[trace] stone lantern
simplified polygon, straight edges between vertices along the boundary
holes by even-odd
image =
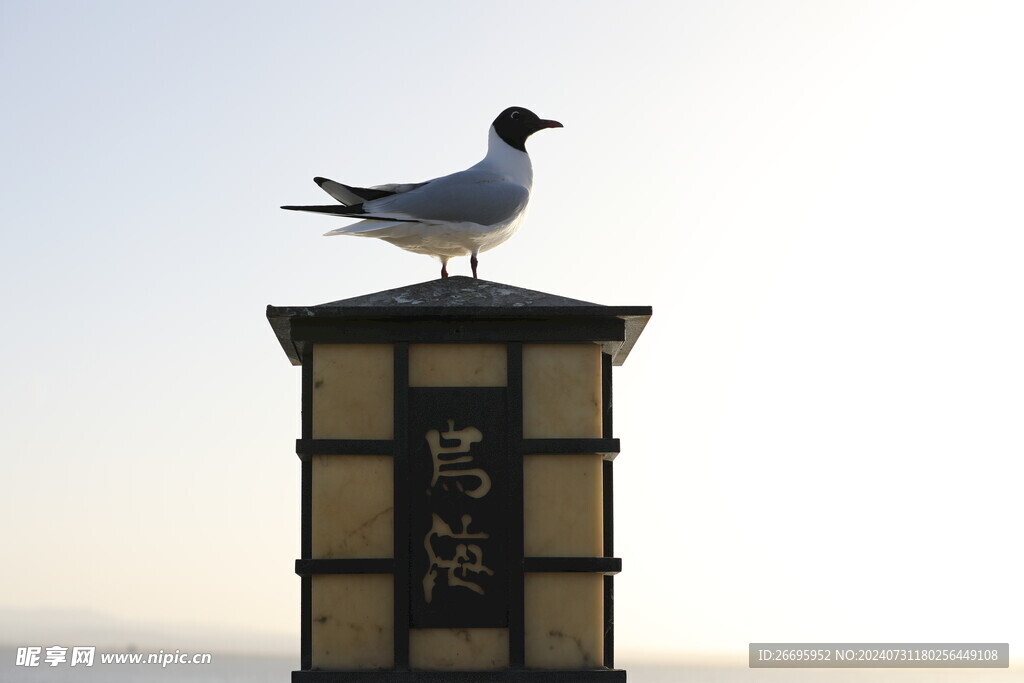
[[[625,681],[625,671],[614,668],[613,577],[622,567],[613,553],[612,471],[619,444],[612,431],[612,366],[623,362],[653,311],[645,306],[604,306],[467,277],[452,277],[315,306],[268,307],[267,316],[291,363],[302,366],[302,433],[296,448],[302,467],[301,558],[295,562],[301,581],[301,669],[292,673],[295,682],[360,681]]]

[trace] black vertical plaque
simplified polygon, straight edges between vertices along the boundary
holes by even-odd
[[[508,625],[508,532],[507,490],[509,475],[506,414],[507,394],[505,387],[465,387],[457,388],[410,388],[408,418],[410,553],[409,562],[410,612],[412,628],[471,628],[504,627]]]

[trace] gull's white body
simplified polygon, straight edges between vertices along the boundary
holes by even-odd
[[[391,185],[374,187],[394,191],[400,188],[412,188],[395,195],[363,203],[364,211],[377,217],[331,231],[325,235],[351,235],[378,238],[412,252],[435,256],[443,260],[484,252],[505,242],[519,229],[525,215],[533,179],[532,165],[528,154],[512,147],[502,140],[492,126],[489,132],[488,151],[484,159],[468,169],[418,185]],[[387,217],[416,222],[386,222]]]

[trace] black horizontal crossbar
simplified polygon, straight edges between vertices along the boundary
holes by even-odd
[[[620,443],[618,438],[553,438],[551,439],[523,439],[520,448],[520,453],[524,455],[592,454],[601,454],[607,456],[613,456],[619,453]]]
[[[427,319],[405,320],[392,318],[382,319],[344,319],[292,318],[291,323],[291,338],[293,342],[332,343],[447,342],[507,342],[511,340],[533,342],[622,341],[625,337],[625,322],[617,317],[482,319],[445,317],[434,320]]]
[[[383,574],[394,573],[395,564],[393,558],[360,558],[358,559],[296,559],[295,564],[295,573],[302,576],[330,574]]]
[[[567,683],[626,683],[626,671],[618,669],[566,670],[511,669],[492,671],[292,671],[292,683]]]
[[[325,574],[372,574],[393,573],[395,564],[393,558],[364,558],[342,559],[296,559],[295,564],[295,573],[301,576],[307,576]],[[597,557],[528,557],[523,560],[525,572],[568,573],[590,573],[615,574],[621,572],[621,558]]]
[[[551,439],[522,439],[519,451],[524,455],[600,454],[611,457],[619,453],[620,445],[619,438],[553,438]],[[324,439],[296,439],[296,452],[303,461],[312,455],[393,455],[394,442],[390,440]]]
[[[525,572],[542,573],[599,573],[609,575],[621,572],[621,558],[607,557],[528,557],[523,559]]]
[[[392,440],[325,439],[324,439],[296,439],[296,452],[302,461],[313,455],[393,455],[394,444]]]

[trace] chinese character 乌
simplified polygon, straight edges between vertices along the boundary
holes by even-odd
[[[458,457],[443,457],[459,453],[469,453],[472,444],[480,442],[483,437],[479,429],[471,426],[460,430],[454,430],[454,420],[448,419],[448,431],[441,433],[437,430],[430,430],[426,435],[433,461],[433,477],[430,485],[435,487],[440,477],[476,477],[480,482],[475,488],[468,490],[464,489],[461,482],[455,481],[460,491],[473,498],[481,498],[487,494],[491,487],[490,477],[484,470],[477,468],[460,468],[456,465],[473,462],[473,456],[469,455]],[[441,436],[446,439],[459,441],[458,446],[441,447]]]

